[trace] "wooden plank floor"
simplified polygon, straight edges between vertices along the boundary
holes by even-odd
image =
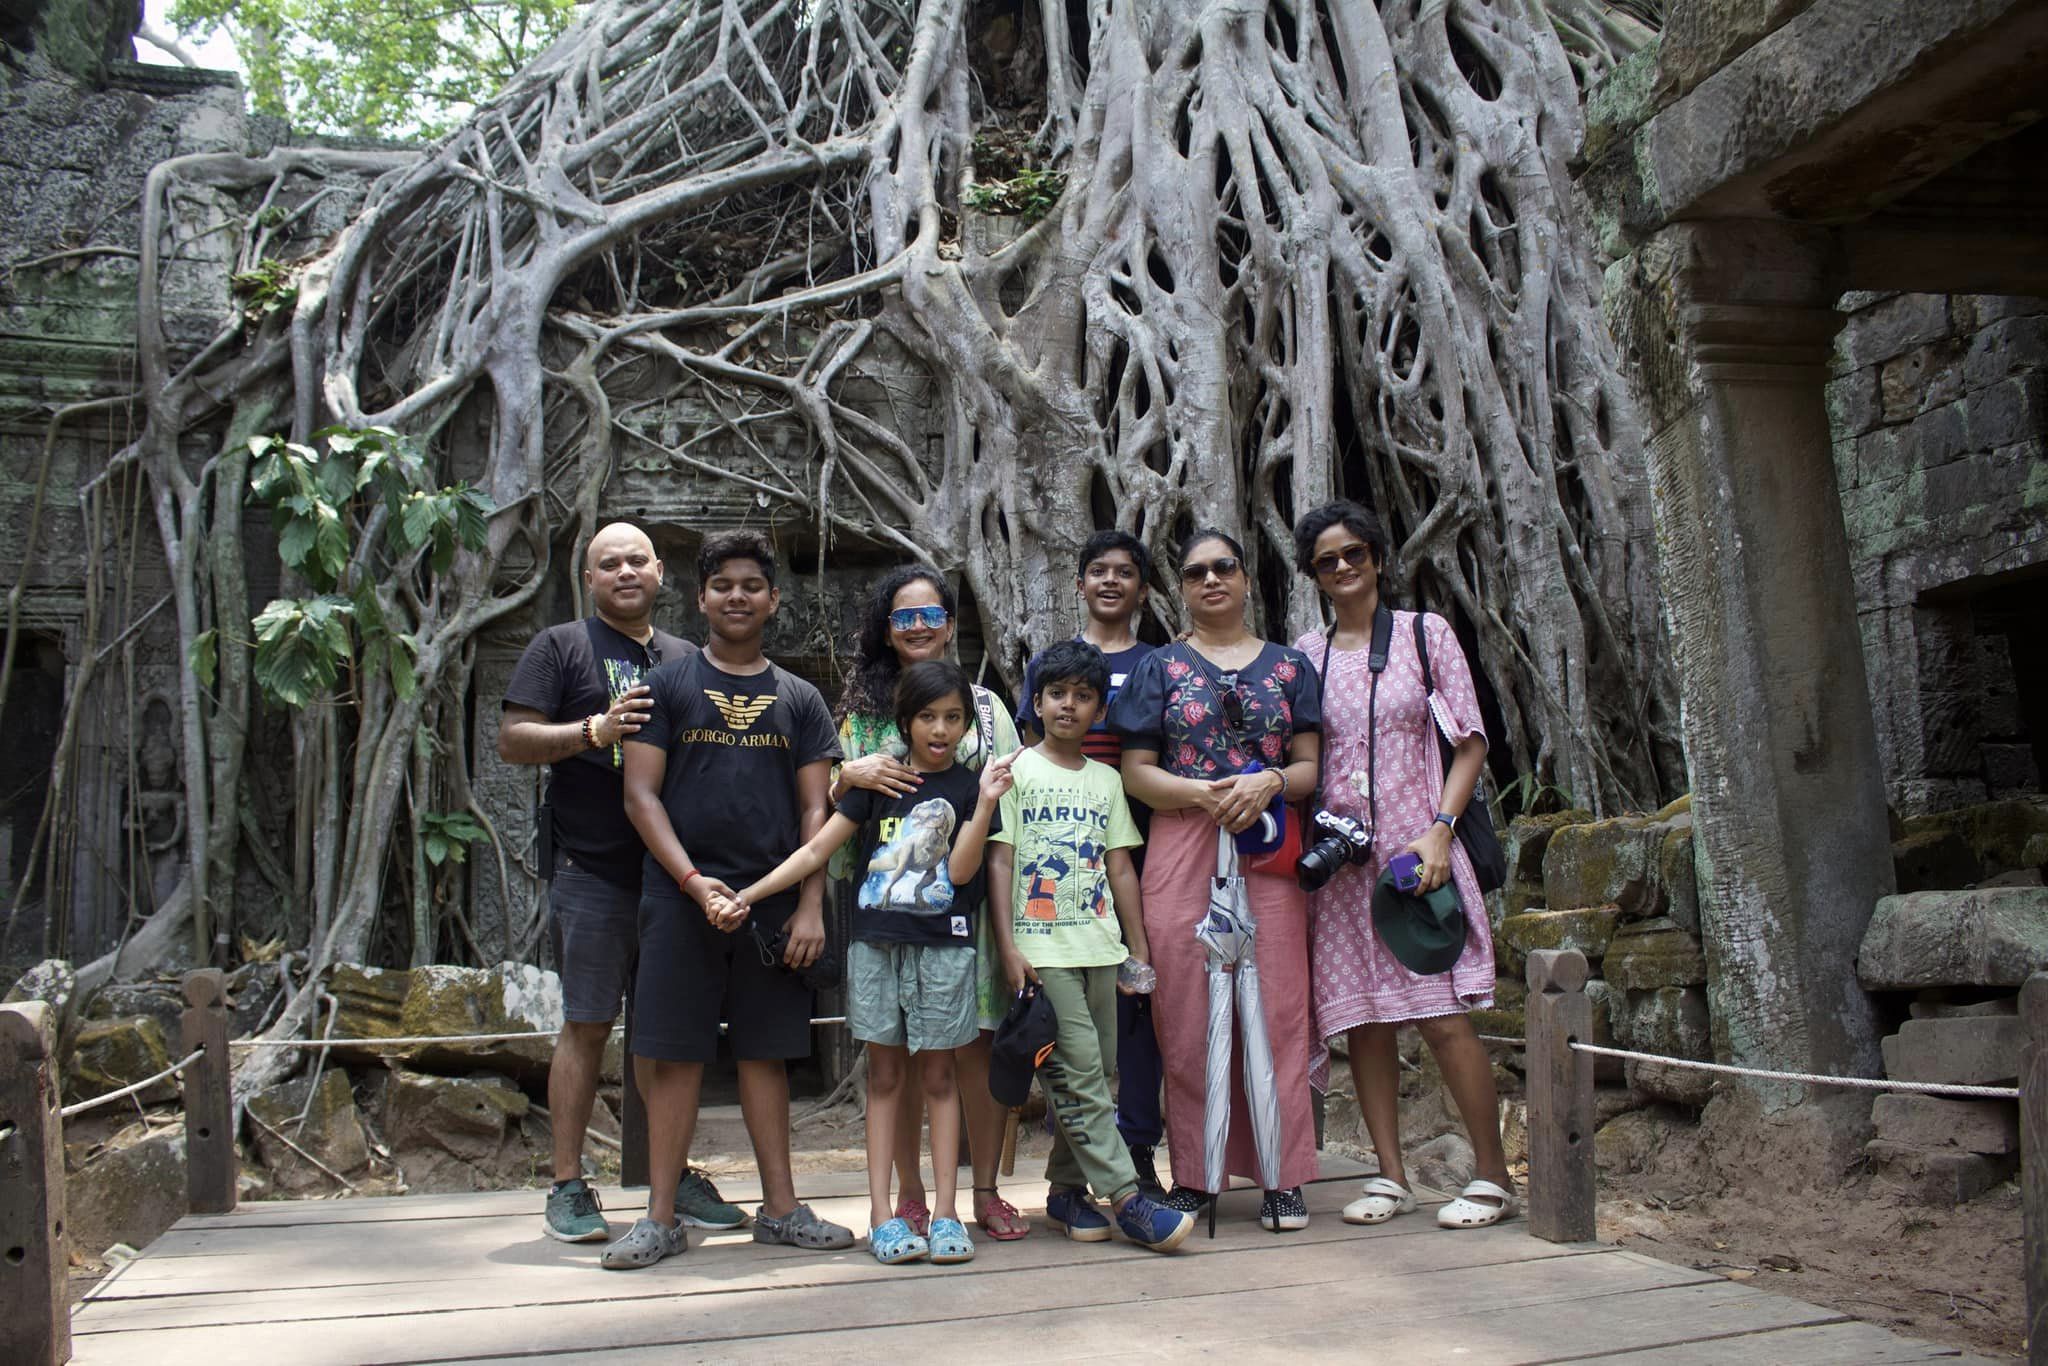
[[[692,1237],[689,1254],[638,1273],[604,1273],[596,1245],[563,1246],[539,1235],[538,1192],[259,1204],[226,1216],[190,1216],[100,1286],[73,1316],[76,1363],[230,1366],[234,1363],[631,1362],[822,1360],[895,1362],[963,1351],[979,1362],[1229,1356],[1241,1362],[1307,1358],[1394,1362],[1519,1363],[1629,1359],[1657,1363],[1874,1363],[1973,1360],[1800,1301],[1598,1244],[1552,1245],[1530,1238],[1520,1221],[1469,1234],[1438,1231],[1427,1211],[1368,1230],[1343,1224],[1336,1213],[1355,1194],[1356,1166],[1326,1158],[1326,1180],[1310,1188],[1311,1229],[1280,1238],[1256,1227],[1257,1191],[1226,1195],[1215,1241],[1198,1234],[1179,1254],[1164,1258],[1121,1243],[1071,1245],[1041,1225],[1021,1243],[980,1242],[976,1261],[959,1267],[881,1268],[860,1247],[833,1255],[755,1246],[746,1232]],[[863,1177],[840,1172],[802,1179],[803,1195],[826,1217],[864,1228]],[[621,1230],[640,1200],[606,1189],[604,1200]],[[736,1181],[722,1183],[733,1199],[759,1194]],[[1043,1188],[1018,1178],[1012,1198]]]

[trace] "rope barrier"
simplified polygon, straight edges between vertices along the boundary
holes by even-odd
[[[386,1038],[323,1039],[239,1039],[230,1041],[230,1048],[276,1048],[310,1050],[356,1047],[369,1048],[438,1045],[454,1045],[558,1038],[560,1030],[547,1030],[463,1035],[398,1036]],[[807,1022],[813,1026],[844,1025],[847,1017],[834,1017],[813,1017]],[[622,1033],[624,1025],[612,1025],[611,1034]],[[723,1031],[727,1027],[722,1021],[719,1028]]]
[[[1633,1051],[1571,1042],[1573,1050],[1595,1055],[1631,1059],[1666,1066],[1771,1080],[1889,1092],[1905,1092],[1987,1099],[2019,1099],[2018,1088],[1942,1083],[1917,1083],[1875,1078],[1847,1077],[1758,1069],[1686,1059],[1678,1059]]]
[[[1923,1083],[1874,1078],[1847,1077],[1757,1069],[1585,1044],[1574,1041],[1570,1045],[1574,1050],[1594,1055],[1636,1060],[1664,1066],[1781,1081],[1878,1091],[1952,1096],[1982,1099],[2019,1099],[2020,1093],[2016,1087],[1999,1087],[1953,1083]],[[1525,1039],[1481,1034],[1476,1036],[1483,1042],[1525,1047]]]
[[[65,1119],[128,1097],[181,1073],[183,1069],[204,1055],[204,1048],[195,1050],[187,1057],[158,1073],[117,1090],[61,1109],[60,1116]]]

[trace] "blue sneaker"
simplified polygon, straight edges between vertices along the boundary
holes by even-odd
[[[1127,1239],[1139,1245],[1161,1253],[1175,1250],[1191,1233],[1196,1222],[1191,1214],[1174,1210],[1157,1203],[1140,1193],[1128,1201],[1116,1214],[1117,1225]]]
[[[1084,1242],[1105,1241],[1111,1237],[1111,1224],[1084,1191],[1067,1188],[1055,1188],[1048,1196],[1046,1212],[1047,1221],[1053,1228],[1063,1231],[1071,1240]]]

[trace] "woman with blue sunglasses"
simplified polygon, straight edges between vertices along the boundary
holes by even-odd
[[[880,581],[861,619],[852,666],[837,710],[843,759],[830,791],[835,802],[850,788],[865,788],[894,798],[912,790],[921,780],[905,760],[907,750],[894,718],[895,689],[902,671],[912,663],[949,657],[954,638],[957,602],[940,571],[924,563],[896,568]],[[956,1068],[974,1177],[973,1212],[981,1231],[995,1241],[1025,1237],[1030,1225],[996,1190],[1005,1109],[988,1091],[989,1039],[1007,1004],[997,956],[989,942],[986,916],[979,926],[977,1010],[982,1031],[974,1042],[956,1050]],[[897,1125],[896,1164],[901,1198],[894,1214],[928,1236],[930,1216],[918,1157],[923,1101],[916,1087],[905,1087]],[[956,752],[956,762],[974,772],[989,760],[1019,749],[1019,739],[1008,709],[985,688],[974,686],[971,722]],[[858,885],[849,845],[829,865],[833,907],[850,907]]]

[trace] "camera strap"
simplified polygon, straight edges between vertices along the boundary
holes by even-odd
[[[1376,708],[1378,682],[1388,663],[1393,625],[1393,612],[1382,602],[1376,609],[1368,659],[1368,669],[1371,677],[1368,702],[1368,754],[1367,777],[1368,830],[1376,836]],[[1319,675],[1320,685],[1326,694],[1329,664],[1333,647],[1334,625],[1325,632],[1325,648]],[[1327,762],[1319,765],[1317,783],[1311,810],[1320,810],[1322,806],[1323,776],[1327,769]]]

